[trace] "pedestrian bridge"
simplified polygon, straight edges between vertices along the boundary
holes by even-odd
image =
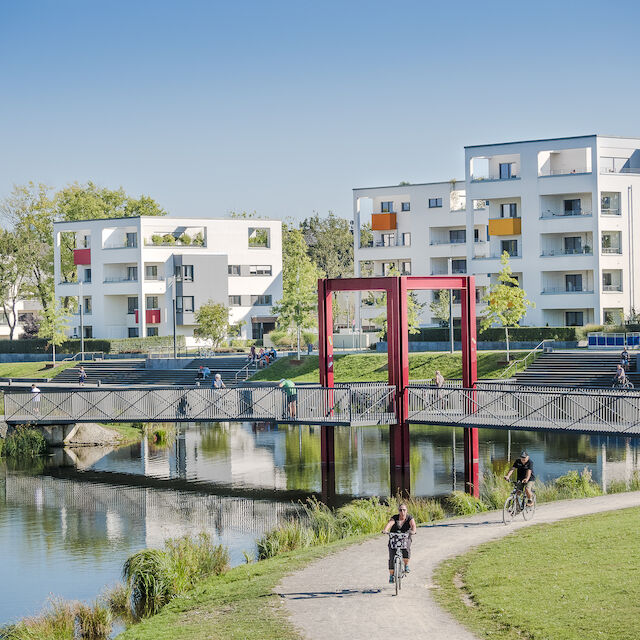
[[[298,386],[295,416],[290,415],[285,390],[271,386],[243,386],[224,390],[164,388],[125,389],[121,388],[31,392],[27,390],[6,392],[4,398],[5,421],[12,424],[63,424],[83,422],[199,422],[239,421],[358,426],[397,423],[396,405],[399,400],[395,387],[376,383],[354,383],[330,388]],[[439,389],[430,385],[410,385],[405,390],[404,402],[409,423],[470,427],[555,431],[640,437],[640,393],[614,390],[537,387],[523,387],[512,384],[482,382],[474,390],[451,386]]]

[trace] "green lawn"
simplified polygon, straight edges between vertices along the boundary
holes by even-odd
[[[335,382],[372,381],[387,381],[387,354],[370,353],[372,354],[339,354],[334,356]],[[445,378],[462,378],[461,353],[428,352],[428,353],[409,353],[409,373],[412,380],[432,379],[436,372],[438,368]],[[318,356],[304,356],[299,364],[292,363],[293,358],[281,358],[268,368],[258,371],[251,380],[276,380],[287,378],[301,382],[319,382]],[[477,357],[479,378],[498,378],[506,368],[504,352],[480,352]],[[526,352],[512,352],[512,357],[520,357]]]
[[[176,598],[158,614],[118,635],[118,640],[298,640],[300,637],[288,620],[279,597],[273,590],[284,575],[301,568],[313,560],[365,538],[359,537],[340,541],[330,545],[310,548],[285,554],[271,559],[237,567],[222,576],[214,577],[202,582],[200,586],[185,596]]]
[[[66,369],[74,366],[78,363],[72,362],[62,363],[53,368],[45,369],[46,362],[30,362],[26,363],[8,363],[0,364],[0,377],[15,378],[52,378]]]
[[[488,543],[465,555],[445,563],[436,571],[436,598],[459,620],[480,637],[496,640],[636,640],[640,635],[636,624],[640,617],[640,546],[637,535],[640,525],[640,507],[572,519],[548,525],[533,526],[493,543]],[[467,605],[460,596],[465,592]]]
[[[106,423],[104,427],[117,432],[122,439],[120,444],[130,444],[141,441],[143,436],[143,423],[135,423]]]

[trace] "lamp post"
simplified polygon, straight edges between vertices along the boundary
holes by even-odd
[[[83,314],[83,303],[82,286],[83,282],[78,269],[79,293],[79,302],[80,324],[80,329],[81,351],[81,361],[85,360],[84,359],[84,337]]]
[[[177,352],[176,329],[176,317],[177,313],[176,308],[176,296],[175,294],[176,278],[175,274],[171,276],[170,275],[169,279],[172,292],[172,313],[173,335],[173,356],[174,360],[177,360]]]

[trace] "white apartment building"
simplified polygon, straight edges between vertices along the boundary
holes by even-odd
[[[174,309],[177,335],[184,335],[191,344],[195,325],[195,313],[200,306],[210,300],[230,306],[230,324],[239,325],[242,338],[259,338],[276,327],[271,308],[282,296],[282,222],[256,219],[235,219],[137,217],[54,223],[54,249],[55,293],[60,298],[70,296],[82,301],[84,337],[107,338],[173,335]],[[63,281],[61,266],[62,255],[66,246],[73,246],[73,263],[77,266],[78,277],[72,282]],[[80,336],[80,314],[76,312],[70,325],[70,336]]]
[[[355,260],[357,275],[382,275],[393,265],[403,273],[421,275],[466,273],[476,275],[479,299],[489,285],[497,281],[502,251],[510,253],[512,270],[536,308],[530,309],[521,324],[532,326],[576,326],[611,321],[640,309],[640,255],[635,259],[635,249],[640,249],[640,138],[589,136],[471,146],[465,148],[465,181],[354,189],[354,226],[358,229],[371,218],[374,238],[372,246],[360,246],[359,233],[355,238]],[[427,304],[421,318],[423,325],[434,322]],[[363,308],[362,322],[380,312]]]

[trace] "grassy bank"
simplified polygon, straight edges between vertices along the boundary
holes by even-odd
[[[372,354],[336,354],[334,359],[335,382],[378,381],[388,380],[387,363],[387,354],[370,353]],[[462,378],[462,362],[460,353],[436,353],[409,353],[409,375],[412,380],[432,379],[438,369],[446,379]],[[319,382],[318,356],[304,356],[299,363],[293,358],[281,358],[264,370],[258,371],[251,380],[276,380],[287,378],[301,382]],[[504,352],[482,352],[477,355],[478,378],[498,378],[506,368]],[[517,353],[512,352],[512,356],[517,357]]]
[[[77,365],[75,362],[70,362],[59,364],[52,368],[44,368],[50,362],[29,362],[27,363],[6,363],[0,364],[0,377],[11,378],[52,378],[66,369]]]
[[[144,433],[144,424],[132,422],[130,423],[106,423],[104,427],[117,433],[120,437],[122,445],[130,444],[141,441]]]
[[[435,579],[440,588],[434,592],[437,600],[461,622],[480,637],[496,640],[529,640],[534,638],[560,640],[581,640],[585,638],[598,638],[604,640],[634,640],[639,636],[635,623],[640,617],[640,582],[637,575],[640,562],[640,547],[637,542],[637,532],[640,525],[640,508],[619,511],[577,518],[549,525],[532,526],[496,542],[486,544],[465,555],[446,562],[436,572]]]

